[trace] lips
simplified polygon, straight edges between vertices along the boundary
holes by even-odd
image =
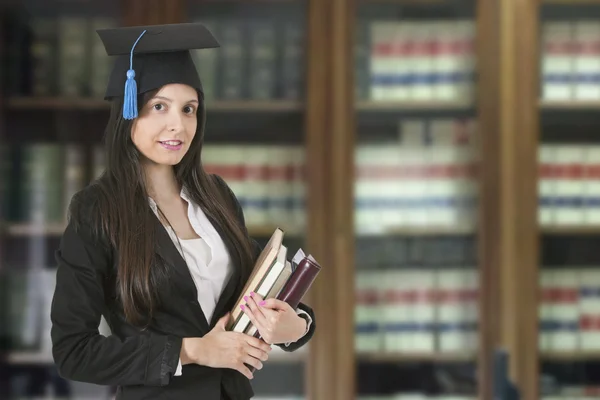
[[[178,150],[182,148],[182,146],[183,142],[178,140],[169,140],[165,141],[160,141],[159,143],[165,148],[169,150]]]

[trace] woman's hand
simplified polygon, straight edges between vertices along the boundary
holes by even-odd
[[[228,313],[218,321],[214,328],[202,338],[184,338],[180,355],[182,364],[194,363],[215,368],[227,368],[234,369],[240,372],[250,379],[252,379],[253,375],[245,364],[251,365],[259,371],[262,367],[262,361],[268,360],[268,354],[271,350],[270,346],[261,340],[243,333],[226,331],[225,326],[231,314]]]
[[[286,302],[272,298],[264,300],[257,293],[251,293],[251,296],[245,296],[246,305],[241,305],[242,309],[249,317],[252,323],[257,329],[265,342],[271,344],[277,344],[290,342],[294,342],[303,336],[306,330],[306,320],[298,316],[295,310]]]

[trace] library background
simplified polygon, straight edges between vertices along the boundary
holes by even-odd
[[[105,27],[203,21],[223,45],[218,49],[193,52],[205,89],[208,118],[204,154],[205,167],[224,176],[242,202],[251,234],[264,242],[276,226],[283,227],[289,248],[304,247],[324,266],[306,301],[316,310],[318,329],[310,345],[294,353],[275,352],[252,382],[258,399],[348,400],[353,399],[440,400],[509,399],[509,387],[516,389],[521,399],[578,400],[600,398],[600,178],[600,0],[6,0],[2,6],[0,126],[0,397],[12,399],[111,399],[115,389],[61,379],[53,365],[49,337],[49,308],[56,265],[52,256],[64,228],[69,198],[103,171],[102,139],[109,108],[102,98],[111,64],[94,30]],[[101,322],[100,333],[111,334]]]

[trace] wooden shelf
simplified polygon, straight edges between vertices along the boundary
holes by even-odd
[[[561,5],[571,6],[586,5],[600,5],[600,0],[542,0],[542,4]]]
[[[56,223],[36,225],[26,223],[18,224],[8,224],[4,226],[2,230],[6,232],[9,236],[13,236],[17,237],[62,235],[67,225],[63,223]],[[274,224],[273,226],[266,225],[264,226],[249,226],[248,229],[249,233],[253,236],[271,236],[276,228]],[[283,228],[287,235],[292,236],[296,236],[302,234],[297,230]]]
[[[451,4],[454,2],[451,0],[358,0],[362,4],[366,4],[389,3],[402,5],[406,4],[407,5],[421,5],[436,4],[434,5],[443,4]]]
[[[377,352],[375,353],[357,353],[357,360],[364,362],[406,363],[423,362],[466,362],[475,361],[476,355],[469,352],[427,353],[429,352],[415,353],[387,352]]]
[[[48,353],[29,351],[25,351],[21,352],[13,352],[8,354],[7,360],[8,364],[15,365],[44,365],[53,364],[54,362],[52,354]],[[273,350],[266,363],[289,364],[305,362],[307,359],[307,353],[304,351],[300,351],[289,353],[277,350]]]
[[[95,98],[43,97],[15,97],[7,100],[7,107],[12,110],[44,109],[47,110],[109,110],[109,103],[103,100]],[[283,100],[261,101],[248,100],[232,101],[207,101],[207,110],[211,111],[228,112],[282,112],[299,111],[303,110],[304,106],[302,102]]]
[[[468,110],[474,108],[474,104],[469,102],[447,101],[437,101],[433,100],[431,101],[361,101],[356,104],[356,109],[359,111],[421,111],[434,110]]]
[[[545,361],[563,361],[567,362],[578,361],[600,361],[600,349],[595,351],[559,351],[541,352],[540,358]]]
[[[20,237],[42,235],[60,235],[64,232],[66,225],[63,223],[59,223],[43,224],[37,225],[24,223],[22,224],[9,224],[5,226],[3,230],[7,232],[9,236],[15,236]]]
[[[557,101],[540,100],[539,105],[542,110],[596,110],[596,109],[600,110],[600,101],[581,101],[577,100]],[[600,1],[598,3],[600,6]]]
[[[218,111],[222,112],[226,111],[247,112],[294,112],[303,110],[304,104],[300,102],[284,100],[260,101],[248,100],[250,101],[207,101],[207,111]]]
[[[357,237],[386,236],[392,236],[396,235],[401,236],[437,236],[441,235],[448,236],[453,236],[472,235],[477,232],[472,228],[464,227],[464,228],[452,226],[425,226],[423,227],[405,227],[385,228],[381,230],[365,231],[357,232]]]
[[[39,109],[66,110],[100,110],[109,109],[109,103],[100,99],[95,98],[75,97],[15,97],[7,100],[6,104],[9,109],[16,110]]]
[[[540,233],[547,235],[589,235],[600,234],[600,225],[592,225],[588,226],[582,225],[554,225],[552,226],[544,226],[540,227]]]

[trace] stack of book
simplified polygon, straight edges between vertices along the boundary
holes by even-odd
[[[261,336],[245,313],[239,307],[245,303],[244,296],[249,296],[250,292],[254,292],[264,298],[275,298],[289,304],[293,309],[297,308],[300,302],[313,283],[321,268],[318,262],[310,255],[306,256],[301,248],[290,262],[287,258],[288,248],[283,245],[284,231],[277,227],[256,261],[253,271],[246,284],[231,313],[230,321],[227,326],[228,330],[247,334],[257,337]]]

